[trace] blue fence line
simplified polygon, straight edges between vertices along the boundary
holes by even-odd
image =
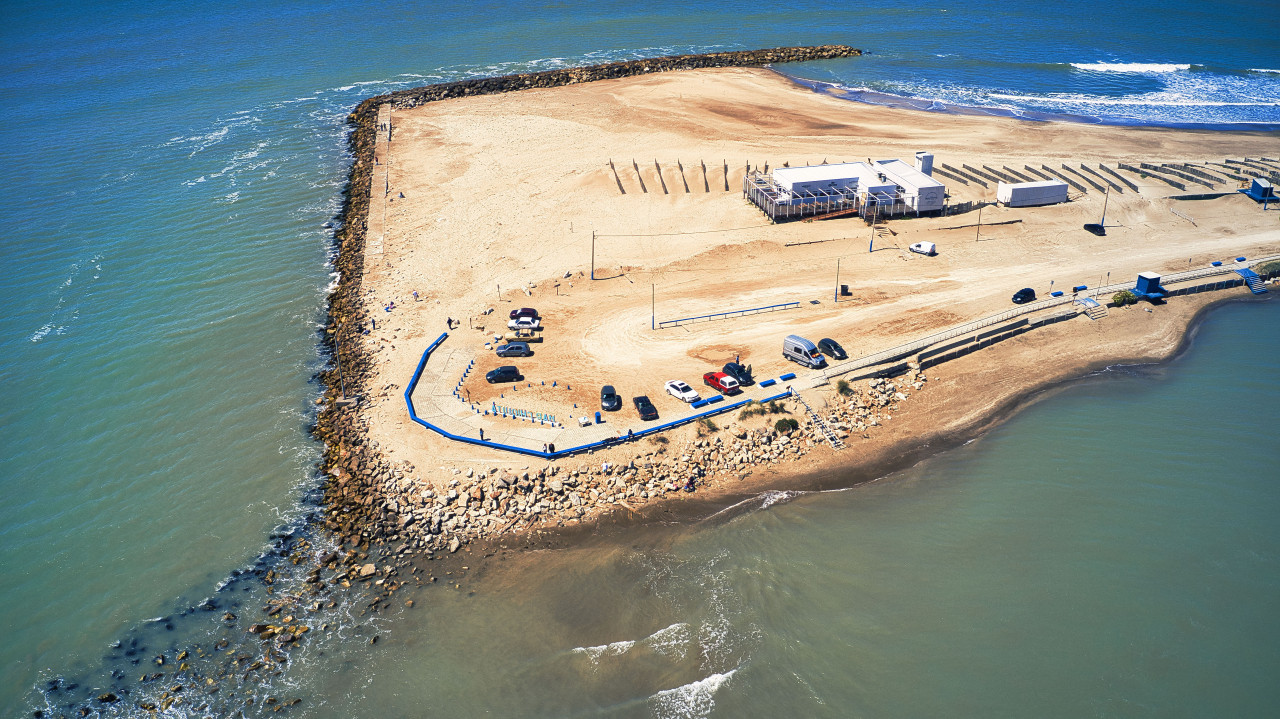
[[[431,353],[449,336],[447,332],[442,334],[426,348],[404,393],[405,400],[411,420],[449,439],[478,446],[498,449],[549,460],[632,441],[710,416],[730,411],[747,404],[753,400],[748,399],[695,415],[641,430],[626,437],[612,438],[552,452],[546,452],[454,434],[417,416],[412,400],[412,396]],[[762,403],[781,399],[792,394],[788,391],[758,400]]]
[[[705,319],[708,320],[715,318],[727,318],[732,315],[744,315],[748,313],[761,312],[783,309],[794,307],[799,307],[800,303],[796,301],[767,306],[731,311],[717,313],[673,320],[661,321],[657,323],[657,328],[663,328],[667,326],[675,326],[685,322],[692,322]]]

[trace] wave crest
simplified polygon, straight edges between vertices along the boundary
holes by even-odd
[[[1117,63],[1097,62],[1095,63],[1069,63],[1074,69],[1098,72],[1154,73],[1167,73],[1190,70],[1192,64],[1154,63]]]

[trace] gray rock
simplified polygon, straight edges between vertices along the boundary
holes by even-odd
[[[448,551],[452,553],[456,552],[461,546],[461,542],[459,538],[455,536],[450,541],[448,545]]]
[[[376,567],[374,563],[368,563],[360,567],[359,574],[360,577],[367,577],[372,576],[376,571]]]

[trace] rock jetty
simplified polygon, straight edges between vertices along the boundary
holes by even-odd
[[[354,341],[344,341],[344,331],[353,332],[370,318],[361,287],[368,199],[366,191],[372,174],[378,108],[386,102],[405,108],[445,99],[550,87],[660,72],[719,67],[751,66],[859,56],[862,51],[841,44],[671,56],[432,85],[366,98],[350,115],[349,149],[354,158],[335,235],[339,284],[330,296],[329,319],[324,332],[325,346],[338,358],[333,368],[319,375],[327,389],[313,433],[325,444],[324,524],[345,543],[358,546],[412,535],[415,547],[445,547],[481,533],[519,528],[533,518],[549,516],[552,511],[580,517],[590,512],[585,503],[612,496],[612,502],[646,499],[670,491],[665,485],[677,481],[694,458],[725,452],[723,438],[716,447],[693,447],[682,464],[663,457],[659,467],[627,467],[631,477],[612,468],[607,475],[613,483],[584,480],[582,471],[549,466],[517,476],[494,476],[494,472],[469,468],[467,482],[460,479],[442,496],[425,496],[411,479],[412,468],[392,467],[368,440],[357,407],[346,399],[370,392],[370,360]],[[786,454],[763,451],[758,445],[763,436],[735,438],[729,445],[751,443],[750,455]],[[644,489],[631,488],[631,480],[644,477]],[[641,458],[641,464],[654,464],[653,458]]]

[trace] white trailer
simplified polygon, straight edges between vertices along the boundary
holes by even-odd
[[[1023,207],[1055,204],[1067,201],[1068,197],[1068,186],[1065,182],[1057,181],[1041,181],[1024,183],[1009,183],[999,182],[997,188],[997,201],[1009,207]]]

